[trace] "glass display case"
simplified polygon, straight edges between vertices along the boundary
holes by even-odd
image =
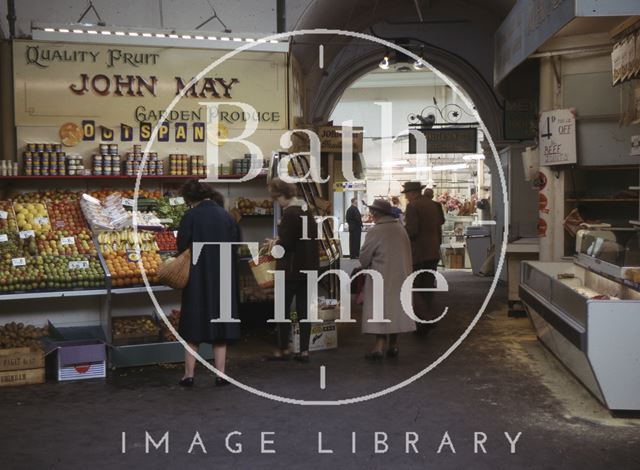
[[[635,277],[640,271],[637,265],[638,254],[638,232],[612,230],[615,236],[585,236],[574,262],[548,262],[528,261],[522,262],[519,292],[538,337],[577,378],[608,408],[615,411],[640,410],[640,289],[640,280]]]

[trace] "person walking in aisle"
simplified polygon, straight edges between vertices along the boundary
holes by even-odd
[[[203,248],[195,265],[191,264],[188,285],[182,290],[181,316],[178,330],[182,338],[197,352],[200,343],[209,343],[213,345],[215,366],[220,372],[225,373],[227,343],[240,338],[240,327],[238,323],[212,323],[212,320],[221,318],[220,303],[220,247],[208,245]],[[235,242],[239,241],[237,224],[225,210],[214,200],[220,197],[213,188],[207,184],[192,179],[183,186],[181,193],[186,203],[192,206],[185,213],[180,223],[177,239],[178,253],[192,247],[193,242]],[[178,385],[185,387],[193,387],[196,358],[185,350],[185,373]],[[231,267],[232,290],[231,295],[231,318],[237,318],[237,286],[234,261]],[[215,382],[218,387],[230,383],[218,376]]]
[[[408,182],[403,185],[403,193],[409,202],[406,209],[405,218],[405,228],[410,239],[413,263],[413,271],[424,270],[436,271],[440,258],[440,247],[442,239],[442,232],[441,228],[444,222],[443,211],[437,207],[439,204],[422,195],[422,190],[426,187],[419,182]],[[423,320],[434,320],[432,292],[414,292],[413,297],[414,310],[417,316]],[[435,276],[430,273],[422,273],[415,279],[414,288],[430,288],[435,287]],[[419,334],[424,335],[428,333],[432,326],[431,324],[420,324],[418,330]]]
[[[278,238],[275,244],[285,249],[284,257],[277,259],[276,269],[285,272],[285,317],[290,320],[291,305],[295,296],[297,319],[299,323],[300,335],[300,353],[295,356],[296,360],[305,363],[309,362],[309,355],[310,323],[300,321],[307,318],[309,300],[307,294],[306,275],[301,271],[310,270],[317,271],[319,267],[318,235],[316,222],[307,209],[305,202],[297,197],[297,187],[276,177],[269,185],[269,191],[273,200],[277,202],[283,208],[282,217],[278,226]],[[291,329],[291,322],[278,324],[278,350],[265,359],[273,361],[282,361],[290,359],[289,340]],[[303,239],[303,223],[307,230],[306,235]]]
[[[393,214],[399,221],[402,224],[404,224],[404,214],[402,210],[400,200],[397,196],[393,196],[391,199]]]
[[[397,334],[416,331],[416,323],[405,314],[400,298],[400,293],[403,283],[412,273],[411,245],[407,233],[393,213],[391,203],[382,199],[377,199],[368,207],[375,223],[374,227],[368,232],[360,254],[360,262],[363,269],[375,270],[381,274],[384,282],[383,288],[385,293],[393,293],[385,296],[383,308],[384,318],[391,321],[383,323],[374,323],[367,321],[373,318],[374,306],[373,290],[375,286],[371,277],[367,275],[364,287],[364,299],[362,321],[362,333],[376,335],[376,341],[372,350],[364,356],[369,360],[381,360],[385,354],[385,345],[387,357],[397,357],[399,353]]]
[[[358,259],[360,252],[361,239],[363,226],[361,213],[358,208],[358,202],[356,197],[351,200],[351,205],[346,212],[346,216],[345,219],[348,225],[349,235],[349,253],[351,259]]]

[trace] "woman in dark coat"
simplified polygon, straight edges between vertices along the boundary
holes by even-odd
[[[285,318],[290,319],[291,305],[295,296],[296,302],[296,312],[298,321],[307,318],[308,306],[313,300],[307,298],[307,290],[306,275],[301,271],[310,270],[318,270],[319,264],[319,258],[316,221],[307,210],[305,202],[297,198],[297,187],[276,178],[269,184],[269,190],[273,200],[277,201],[283,209],[282,217],[278,227],[278,239],[276,244],[284,248],[285,254],[282,258],[277,260],[276,269],[285,272]],[[268,360],[288,360],[291,355],[289,349],[289,337],[292,323],[279,323],[278,328],[278,350],[272,355],[267,357]],[[308,353],[311,324],[306,322],[300,322],[300,354],[295,356],[296,360],[305,363],[310,361]],[[303,240],[303,222],[307,227],[307,237]]]
[[[191,265],[188,285],[183,289],[179,332],[181,336],[197,352],[200,343],[209,343],[213,345],[215,367],[221,372],[225,372],[226,350],[227,343],[240,337],[240,323],[212,323],[211,319],[220,319],[220,246],[205,245],[195,265]],[[223,207],[214,202],[218,196],[216,191],[207,184],[194,180],[185,184],[182,189],[182,196],[191,207],[183,216],[178,232],[177,242],[179,253],[191,247],[194,242],[239,242],[237,224]],[[231,302],[232,306],[231,317],[237,319],[237,286],[235,272],[235,256],[232,256],[232,266],[222,268],[225,276],[230,275],[232,284]],[[192,387],[196,360],[189,352],[185,350],[185,374],[179,385]],[[217,376],[215,385],[227,385],[227,381]]]

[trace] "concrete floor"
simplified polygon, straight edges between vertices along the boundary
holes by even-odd
[[[200,368],[195,389],[185,390],[175,386],[181,372],[179,365],[116,371],[106,380],[4,389],[0,390],[0,469],[77,468],[278,468],[309,469],[333,467],[338,469],[375,468],[571,469],[640,468],[640,419],[614,418],[537,342],[527,320],[507,318],[504,287],[498,291],[475,329],[452,355],[424,377],[398,391],[381,398],[347,406],[316,407],[288,405],[260,398],[234,387],[214,388],[212,376]],[[313,354],[311,364],[260,362],[261,355],[268,352],[270,338],[255,333],[230,351],[229,373],[243,382],[268,392],[303,399],[342,399],[377,391],[409,378],[432,362],[457,339],[479,307],[491,281],[463,272],[448,272],[449,293],[439,295],[439,303],[450,307],[450,313],[426,340],[410,335],[401,338],[401,358],[373,365],[361,359],[371,342],[352,328],[341,331],[338,350]],[[152,450],[145,454],[145,434],[147,430],[156,441],[169,431],[169,453]],[[374,433],[387,433],[388,452],[375,454]],[[407,432],[418,433],[417,454],[404,452]],[[236,430],[243,434],[231,436],[231,445],[242,442],[242,453],[232,454],[225,447],[225,436]],[[486,433],[485,453],[474,451],[474,433]],[[261,453],[261,432],[275,432],[264,437],[276,442],[265,446],[276,454]],[[327,388],[319,390],[319,365],[326,365]],[[197,445],[188,453],[196,432],[200,433],[207,455]],[[512,455],[505,433],[513,437],[522,432]],[[318,454],[318,432],[323,434],[323,448],[334,452]],[[446,432],[456,453],[447,444],[437,453]],[[126,432],[126,453],[122,454],[122,432]],[[352,453],[352,435],[356,433],[356,453]]]

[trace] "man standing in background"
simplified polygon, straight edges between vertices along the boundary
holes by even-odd
[[[360,250],[362,230],[363,225],[362,221],[362,217],[357,205],[357,198],[353,198],[351,201],[351,205],[347,211],[345,219],[348,225],[349,235],[349,253],[351,259],[358,259],[360,254]]]
[[[413,270],[415,272],[419,270],[436,270],[440,259],[440,248],[442,237],[441,228],[444,222],[443,209],[438,208],[438,204],[422,194],[422,190],[426,187],[419,182],[408,182],[403,185],[403,192],[408,201],[405,214],[405,227],[411,241]],[[435,318],[432,306],[433,301],[432,292],[414,292],[413,299],[413,305],[416,315],[424,320],[431,320]],[[435,276],[429,273],[424,273],[416,277],[414,288],[435,288]],[[424,335],[430,330],[430,324],[419,324],[418,333]]]

